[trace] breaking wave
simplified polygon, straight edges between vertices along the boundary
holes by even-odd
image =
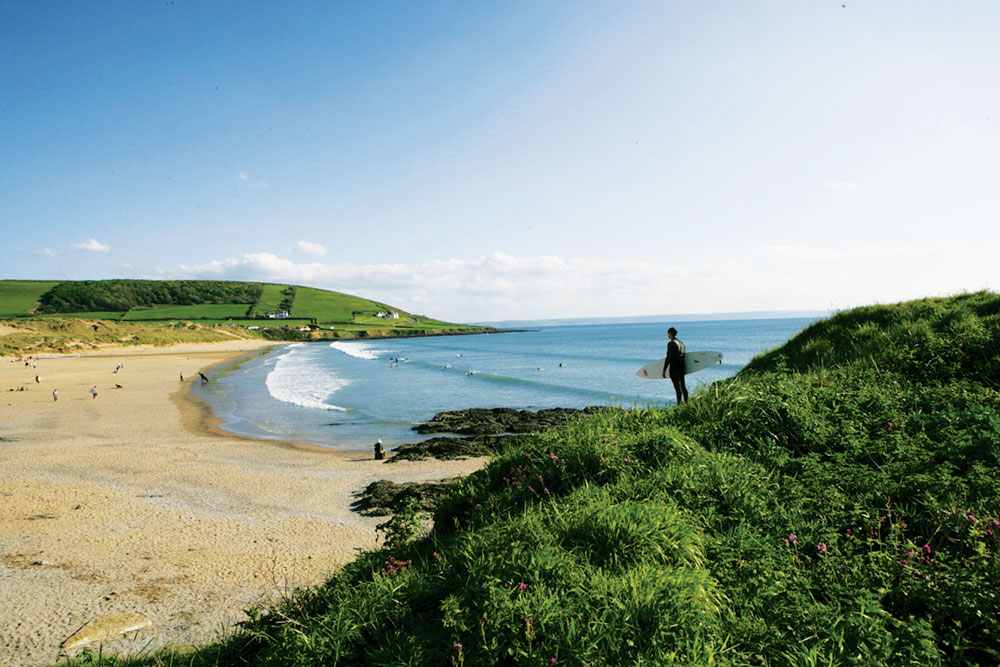
[[[387,350],[382,350],[372,349],[372,344],[363,342],[338,342],[330,343],[330,347],[351,356],[363,359],[372,360],[378,359],[380,354],[387,352]]]
[[[305,345],[292,345],[288,351],[277,359],[273,368],[266,377],[265,384],[270,395],[280,401],[306,408],[343,411],[344,408],[330,404],[326,401],[337,391],[351,382],[337,377],[327,370],[317,365],[313,356],[308,354]]]

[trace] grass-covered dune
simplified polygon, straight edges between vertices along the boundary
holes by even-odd
[[[190,655],[148,658],[149,663],[291,665],[632,665],[997,664],[1000,660],[1000,469],[1000,294],[980,293],[846,311],[812,326],[780,349],[761,356],[735,378],[707,387],[682,408],[600,412],[560,430],[530,436],[477,474],[454,483],[436,512],[434,532],[413,541],[414,513],[401,512],[386,526],[387,546],[381,552],[364,554],[320,587],[296,594],[277,611],[253,611],[239,635]]]

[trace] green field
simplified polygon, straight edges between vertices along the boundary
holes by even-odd
[[[291,313],[293,317],[307,317],[316,319],[320,324],[352,322],[355,311],[371,316],[380,311],[388,310],[388,306],[354,296],[312,288],[299,287]],[[383,320],[372,318],[383,326],[387,326],[393,320]],[[401,310],[401,316],[405,315]]]
[[[32,281],[0,280],[0,317],[21,317],[29,315],[36,306],[41,295],[48,291],[61,281]]]
[[[112,321],[121,320],[126,313],[115,311],[95,311],[91,312],[68,313],[56,314],[45,314],[35,316],[40,319],[76,319],[99,320],[110,320]]]
[[[182,306],[158,306],[150,308],[135,308],[126,313],[122,319],[126,321],[174,320],[220,320],[228,318],[244,318],[251,304],[206,304],[204,305]]]
[[[260,297],[255,307],[257,314],[262,315],[281,310],[281,304],[286,298],[285,292],[289,289],[289,285],[277,284],[264,284]]]
[[[127,280],[112,279],[93,281],[0,281],[0,317],[28,323],[34,320],[38,326],[26,326],[19,336],[5,339],[2,352],[15,354],[26,349],[61,349],[76,346],[85,347],[107,343],[108,331],[75,324],[80,320],[127,324],[149,323],[155,329],[143,330],[142,340],[166,342],[177,339],[177,324],[193,323],[193,329],[224,326],[241,328],[229,334],[274,340],[296,341],[389,336],[414,336],[489,331],[493,329],[444,322],[410,314],[385,304],[341,293],[300,286],[251,282],[182,280],[177,281]],[[270,319],[266,314],[289,309],[293,316],[288,319]],[[397,311],[401,316],[396,319],[374,317],[379,312]],[[301,332],[295,328],[301,325],[310,325],[313,331]],[[208,340],[204,331],[196,335]],[[122,340],[131,345],[132,337]]]

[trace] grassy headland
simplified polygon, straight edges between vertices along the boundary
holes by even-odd
[[[0,339],[0,354],[20,354],[31,351],[68,351],[108,344],[149,344],[162,345],[185,342],[205,342],[238,338],[257,338],[297,341],[490,332],[496,329],[449,323],[402,311],[385,304],[342,293],[299,286],[231,281],[163,281],[141,280],[58,281],[25,281],[1,280],[0,285],[0,315],[15,332]]]
[[[621,665],[995,664],[1000,660],[1000,468],[1000,294],[980,293],[852,310],[815,324],[779,349],[761,356],[734,378],[708,387],[681,408],[599,412],[560,429],[527,437],[518,449],[498,456],[482,471],[453,483],[435,512],[435,530],[412,541],[418,508],[400,511],[386,527],[386,549],[362,555],[320,587],[299,592],[275,611],[251,610],[244,628],[230,640],[181,656],[147,658],[148,665],[171,659],[187,664]]]

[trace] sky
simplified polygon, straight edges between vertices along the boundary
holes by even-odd
[[[733,1],[273,2],[0,0],[0,279],[196,278],[286,282],[352,293],[412,312],[457,321],[845,308],[1000,287],[1000,2],[984,1]]]

